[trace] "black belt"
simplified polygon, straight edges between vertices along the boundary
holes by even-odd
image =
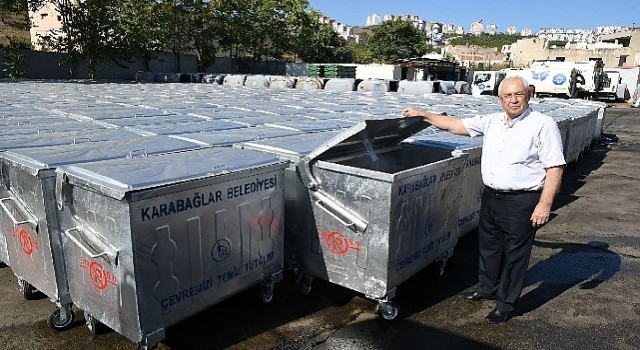
[[[490,186],[485,186],[485,189],[491,193],[495,195],[516,195],[532,193],[539,193],[542,191],[540,190],[500,190],[489,187]]]

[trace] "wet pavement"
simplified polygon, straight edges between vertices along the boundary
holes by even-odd
[[[594,145],[579,162],[568,167],[554,211],[554,219],[539,231],[534,246],[525,288],[514,318],[505,324],[489,325],[483,318],[493,307],[493,302],[466,302],[454,297],[458,292],[474,287],[477,264],[477,236],[474,231],[460,240],[443,276],[439,276],[434,269],[427,269],[399,286],[396,299],[402,312],[393,322],[377,318],[376,303],[350,290],[319,280],[315,281],[310,295],[297,293],[294,273],[288,270],[284,280],[276,285],[274,301],[263,306],[256,290],[244,292],[168,329],[159,349],[407,349],[640,349],[640,224],[640,109],[629,108],[626,104],[615,104],[607,110],[604,141]],[[107,331],[94,335],[87,328],[81,311],[77,311],[72,329],[60,332],[47,327],[47,319],[54,307],[47,297],[26,301],[19,292],[17,281],[9,268],[0,268],[0,349],[135,349],[136,345],[117,333]]]

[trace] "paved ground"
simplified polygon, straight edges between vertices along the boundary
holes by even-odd
[[[349,290],[317,280],[310,294],[305,296],[296,293],[293,274],[287,273],[283,282],[278,284],[273,302],[267,305],[260,304],[252,291],[243,293],[169,329],[159,349],[407,349],[640,349],[640,226],[637,222],[640,218],[640,111],[621,104],[608,108],[604,142],[593,147],[582,160],[568,168],[555,210],[556,217],[537,234],[525,289],[514,319],[503,325],[489,325],[482,319],[493,307],[492,302],[470,303],[456,299],[455,294],[473,286],[477,267],[476,233],[471,233],[461,240],[444,276],[437,278],[434,271],[426,270],[399,287],[397,299],[403,310],[393,322],[378,320],[375,310],[376,304]],[[54,307],[48,299],[25,301],[18,291],[16,281],[9,268],[0,268],[0,349],[136,349],[135,345],[115,332],[93,335],[89,331],[79,310],[73,328],[63,332],[54,331],[45,324]]]

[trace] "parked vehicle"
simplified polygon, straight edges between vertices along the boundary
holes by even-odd
[[[506,71],[476,71],[474,75],[471,92],[473,96],[486,95],[490,95],[497,96],[498,92],[498,87],[500,83],[506,76]]]
[[[540,60],[532,63],[530,68],[516,69],[512,69],[506,70],[507,76],[522,76],[526,78],[529,83],[535,87],[535,92],[536,96],[547,96],[597,99],[609,96],[616,93],[618,79],[613,84],[616,87],[612,87],[612,80],[604,70],[604,65],[601,60],[585,61],[562,61]]]

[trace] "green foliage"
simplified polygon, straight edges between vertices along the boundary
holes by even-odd
[[[211,5],[218,28],[216,33],[221,47],[231,52],[238,57],[242,55],[252,57],[257,60],[281,59],[285,54],[294,50],[301,34],[309,31],[308,29],[312,24],[307,0],[286,0],[282,1],[268,0],[211,0]]]
[[[403,59],[422,56],[427,52],[427,39],[426,35],[413,26],[411,22],[399,20],[394,21],[386,21],[381,24],[373,28],[371,37],[367,41],[367,46],[374,58],[380,61],[389,62],[399,59]]]
[[[483,33],[479,35],[470,34],[466,34],[460,37],[454,38],[448,42],[452,45],[465,45],[469,46],[474,45],[482,47],[491,47],[500,48],[504,45],[509,45],[514,43],[522,37],[518,35],[510,35],[502,33],[497,33],[492,35],[487,33]]]
[[[108,61],[117,63],[127,56],[127,38],[123,30],[123,15],[122,11],[123,5],[121,0],[86,0],[78,2],[67,0],[57,0],[56,7],[62,19],[62,36],[54,32],[46,41],[47,46],[55,50],[67,53],[66,62],[73,65],[84,59],[88,59],[87,72],[90,78],[95,78],[97,64],[101,61]]]
[[[312,13],[308,23],[308,27],[305,28],[298,34],[296,51],[299,58],[306,62],[313,63],[346,63],[352,61],[352,54],[345,40],[335,33],[329,25],[319,23],[316,17],[318,13]]]
[[[358,44],[353,42],[349,42],[347,46],[351,54],[352,60],[353,63],[364,64],[369,64],[374,62],[373,53],[369,50],[365,44]]]
[[[149,62],[161,51],[174,52],[177,72],[180,70],[180,58],[183,53],[195,53],[198,59],[198,68],[203,71],[215,61],[216,54],[222,50],[227,50],[234,56],[257,60],[282,59],[286,57],[294,57],[309,62],[350,62],[353,54],[344,40],[327,25],[320,23],[320,14],[309,7],[308,0],[75,0],[0,0],[0,11],[25,11],[49,3],[54,6],[62,19],[62,28],[43,36],[40,40],[45,49],[66,53],[66,62],[73,66],[84,61],[88,62],[88,75],[94,79],[98,62],[107,62],[122,66],[134,56]]]
[[[31,47],[31,44],[22,40],[11,37],[7,37],[10,43],[9,47],[5,51],[5,58],[4,67],[2,70],[6,75],[7,77],[15,79],[22,78],[25,76],[25,61],[23,51]]]

